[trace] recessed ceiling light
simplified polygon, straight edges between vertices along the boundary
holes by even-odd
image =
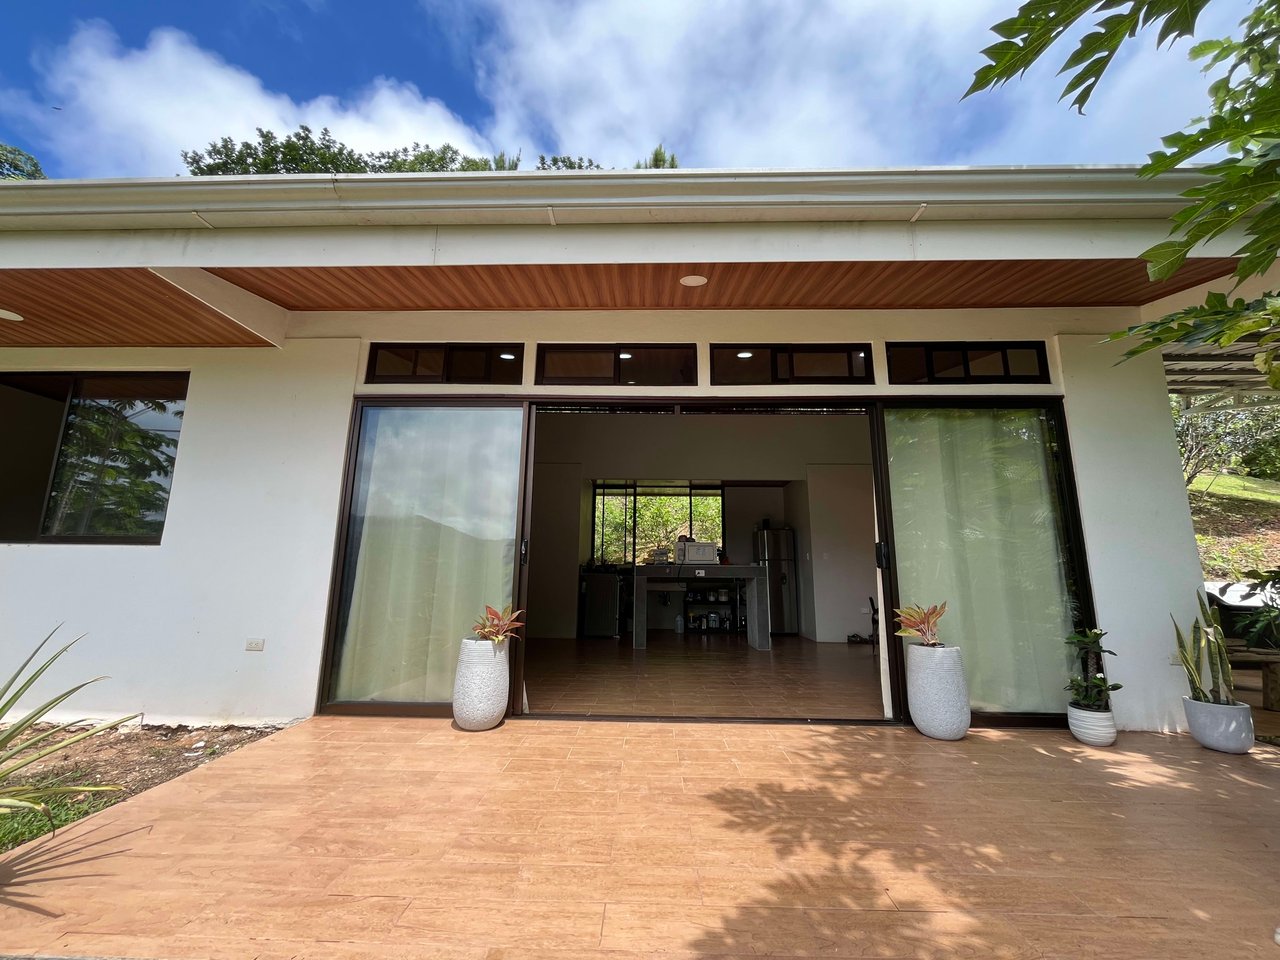
[[[632,354],[627,352],[620,352],[619,355],[619,359],[624,360],[628,360],[632,358]]]
[[[689,287],[696,287],[704,285],[708,282],[707,277],[700,275],[692,274],[681,277],[679,281],[682,285]]]
[[[742,359],[749,359],[753,357],[753,353],[750,351],[742,351],[737,353],[737,358]]]
[[[864,352],[861,351],[857,353],[859,358],[863,358],[864,356]]]
[[[515,359],[515,355],[511,353],[500,353],[499,358],[503,360],[510,361]]]
[[[636,381],[626,381],[627,386],[628,385],[636,385]]]
[[[0,320],[6,320],[14,322],[22,322],[24,318],[18,313],[2,309],[0,309]]]

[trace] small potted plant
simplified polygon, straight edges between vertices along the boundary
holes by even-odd
[[[963,738],[969,729],[971,718],[968,690],[959,647],[944,645],[938,636],[938,624],[947,607],[946,602],[926,608],[911,605],[894,611],[900,628],[895,632],[898,636],[919,638],[906,647],[908,705],[912,722],[920,732],[934,739],[955,740]]]
[[[1093,746],[1108,746],[1114,743],[1117,735],[1114,717],[1110,707],[1110,693],[1121,688],[1120,684],[1109,683],[1106,677],[1102,658],[1105,654],[1115,656],[1114,652],[1103,648],[1101,642],[1106,633],[1095,628],[1068,637],[1065,642],[1074,649],[1080,661],[1081,673],[1071,677],[1066,689],[1072,694],[1067,708],[1068,724],[1073,736],[1082,743]]]
[[[1191,736],[1203,746],[1221,752],[1243,754],[1251,749],[1255,739],[1251,707],[1235,699],[1231,667],[1218,613],[1210,607],[1202,594],[1197,594],[1201,617],[1194,621],[1188,638],[1174,622],[1178,653],[1188,679],[1190,695],[1182,699]],[[1211,683],[1207,692],[1202,685],[1206,675]]]
[[[515,631],[524,625],[517,619],[523,612],[507,606],[502,612],[486,605],[484,614],[473,627],[474,636],[461,640],[453,696],[453,716],[460,729],[476,731],[486,730],[498,725],[506,714],[509,694],[509,645],[505,642],[516,635]]]

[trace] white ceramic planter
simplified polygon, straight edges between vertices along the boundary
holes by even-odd
[[[1115,742],[1117,735],[1113,712],[1109,711],[1096,711],[1068,705],[1067,712],[1069,729],[1075,738],[1082,743],[1093,746],[1110,746]]]
[[[453,713],[455,721],[461,729],[477,731],[490,729],[501,722],[507,711],[509,691],[509,668],[508,657],[509,641],[499,644],[469,636],[461,641],[453,694]]]
[[[1255,739],[1251,708],[1248,704],[1219,704],[1196,701],[1184,695],[1183,704],[1190,732],[1194,739],[1204,747],[1222,752],[1237,754],[1247,753],[1252,747]]]
[[[907,695],[912,724],[924,735],[941,740],[957,740],[963,738],[969,729],[971,718],[968,692],[960,649],[954,646],[930,647],[917,643],[907,645]]]

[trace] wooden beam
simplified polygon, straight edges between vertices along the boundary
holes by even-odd
[[[234,323],[278,347],[282,347],[287,336],[288,313],[285,309],[203,269],[190,267],[152,267],[150,272],[219,313]]]

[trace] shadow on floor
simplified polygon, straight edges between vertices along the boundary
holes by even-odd
[[[55,833],[25,844],[0,858],[0,908],[14,908],[52,918],[61,915],[38,904],[40,884],[109,876],[106,872],[95,872],[95,866],[110,858],[129,853],[128,839],[137,834],[150,832],[148,827],[113,831],[113,824],[107,823],[87,830],[81,830],[71,836]]]

